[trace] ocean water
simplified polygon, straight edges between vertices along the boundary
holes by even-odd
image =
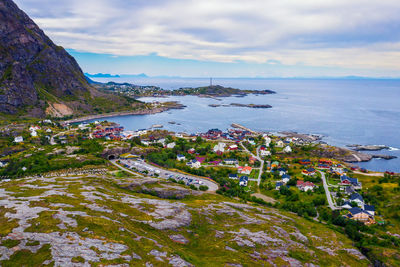
[[[281,131],[295,131],[301,133],[322,134],[326,143],[343,147],[350,144],[373,145],[383,144],[391,147],[391,149],[374,152],[376,154],[386,154],[398,156],[398,159],[390,160],[375,159],[370,162],[358,164],[370,170],[400,172],[400,80],[374,80],[370,79],[350,80],[320,79],[214,79],[213,83],[243,89],[263,90],[268,89],[274,90],[278,94],[270,95],[249,95],[245,97],[233,97],[214,99],[189,96],[161,98],[143,98],[142,101],[178,101],[188,107],[182,110],[173,110],[155,115],[133,116],[120,116],[107,119],[116,122],[131,130],[149,127],[154,124],[163,124],[165,129],[190,133],[203,132],[211,128],[227,129],[234,122],[256,130],[276,132]],[[139,79],[113,78],[117,82],[128,82],[140,85],[156,85],[166,89],[174,89],[187,86],[192,87],[208,85],[210,79],[170,78],[143,78]],[[254,109],[242,107],[209,107],[208,104],[229,104],[231,103],[260,104],[269,104],[274,107],[270,109]],[[178,123],[174,125],[167,123],[171,121]],[[96,80],[106,82],[105,78]]]

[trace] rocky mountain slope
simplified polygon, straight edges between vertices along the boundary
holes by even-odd
[[[90,86],[75,59],[66,52],[62,47],[55,45],[33,21],[11,0],[0,0],[0,112],[5,114],[30,113],[37,116],[42,116],[46,113],[55,116],[61,116],[79,113],[91,113],[98,104],[96,98],[106,97]],[[121,105],[130,105],[125,98],[111,96]]]
[[[30,178],[0,182],[0,266],[42,265],[67,266],[111,265],[116,266],[300,266],[368,266],[369,262],[352,244],[350,240],[342,234],[311,220],[306,220],[293,214],[261,206],[245,204],[216,194],[193,191],[186,187],[160,180],[129,176],[114,176],[105,171],[95,173],[91,170],[92,174],[76,173],[68,177],[57,174],[42,178]],[[171,195],[159,193],[172,191],[184,195],[184,199],[171,199]]]

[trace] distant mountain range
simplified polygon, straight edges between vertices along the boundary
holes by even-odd
[[[85,73],[86,76],[90,78],[119,78],[123,77],[138,78],[147,78],[150,77],[143,73],[139,74],[123,74],[119,75],[105,74],[101,73],[93,74]]]

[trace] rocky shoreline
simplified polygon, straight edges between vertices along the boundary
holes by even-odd
[[[96,119],[101,119],[118,116],[142,115],[150,115],[160,113],[171,110],[176,109],[184,109],[186,106],[177,102],[170,102],[174,104],[170,106],[159,107],[150,109],[136,110],[134,111],[116,112],[104,114],[90,115],[64,121],[65,124],[77,123]]]

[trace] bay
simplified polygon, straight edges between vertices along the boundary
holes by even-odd
[[[324,136],[324,141],[332,145],[343,146],[351,144],[384,144],[393,149],[374,152],[376,154],[386,154],[400,157],[400,100],[400,80],[356,79],[246,79],[213,79],[214,84],[242,89],[264,90],[269,89],[278,92],[273,95],[249,95],[245,97],[231,97],[216,99],[187,96],[160,98],[143,98],[142,101],[178,101],[188,107],[182,110],[173,110],[155,115],[133,116],[119,116],[106,119],[122,124],[126,129],[133,130],[150,127],[154,124],[163,124],[165,129],[191,133],[204,132],[211,128],[228,129],[232,123],[238,123],[255,130],[276,132],[281,131],[296,131],[300,133],[307,133],[320,134]],[[137,78],[133,79],[121,77],[111,79],[116,82],[128,82],[140,85],[155,85],[167,89],[176,89],[182,87],[193,87],[209,85],[209,79],[195,78]],[[400,158],[392,160],[375,159],[359,165],[368,169],[378,171],[391,171],[400,172]],[[269,104],[274,107],[270,109],[254,109],[243,107],[210,107],[209,104],[229,104],[231,103],[256,104]],[[102,82],[109,81],[105,79],[95,79]],[[172,120],[178,124],[169,124]]]

